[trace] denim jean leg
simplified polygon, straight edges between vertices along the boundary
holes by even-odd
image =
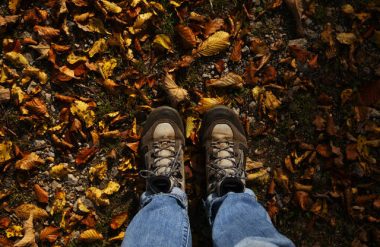
[[[265,209],[261,206],[252,190],[246,188],[244,193],[237,193],[231,192],[221,197],[217,197],[216,194],[209,195],[206,202],[206,206],[209,219],[212,226],[212,236],[214,247],[230,247],[235,246],[239,247],[254,246],[263,246],[272,247],[276,246],[287,247],[293,247],[294,245],[288,238],[278,232],[272,223]]]
[[[189,221],[187,211],[187,198],[185,192],[178,188],[173,188],[171,193],[150,194],[146,192],[141,196],[141,205],[142,207],[133,219],[127,228],[123,242],[121,247],[135,247],[139,246],[144,247],[184,247],[191,246],[191,234]]]

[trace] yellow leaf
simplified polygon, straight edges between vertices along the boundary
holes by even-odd
[[[150,4],[149,5],[152,7],[153,7],[158,10],[162,12],[165,12],[165,10],[163,6],[161,6],[163,5],[157,2],[152,1],[148,3]]]
[[[178,103],[184,100],[188,97],[188,93],[187,90],[177,85],[174,80],[174,76],[172,74],[168,73],[167,72],[163,83],[163,87],[173,102]]]
[[[3,162],[8,160],[12,158],[11,156],[12,148],[12,142],[10,141],[5,141],[1,143],[0,144],[0,162]]]
[[[111,195],[116,192],[120,189],[120,185],[116,182],[112,181],[110,181],[105,189],[103,189],[103,193],[108,194],[106,195]]]
[[[197,53],[203,56],[212,56],[217,54],[226,49],[230,45],[229,38],[230,37],[229,33],[222,31],[218,31],[212,35],[202,43],[200,45],[197,50]]]
[[[88,229],[90,230],[86,230],[80,234],[79,239],[80,241],[87,242],[93,242],[101,240],[103,240],[103,237],[101,233],[99,233],[94,229]]]
[[[47,74],[43,71],[35,67],[29,66],[23,70],[24,75],[33,76],[39,79],[40,83],[45,85],[48,79],[48,78]]]
[[[15,104],[19,104],[23,103],[24,99],[28,98],[27,97],[26,93],[24,93],[22,89],[15,84],[12,87],[11,91],[11,95],[16,98],[17,103]]]
[[[5,53],[5,58],[13,63],[17,65],[28,66],[29,66],[29,61],[20,53],[13,51]]]
[[[133,7],[134,8],[135,7],[142,1],[140,0],[132,0],[132,3],[130,4],[132,8]]]
[[[55,177],[63,177],[73,171],[69,168],[67,163],[62,163],[52,166],[49,172],[50,176]]]
[[[357,39],[356,35],[353,33],[341,33],[337,34],[337,37],[336,37],[338,41],[342,44],[351,45],[355,43]]]
[[[135,29],[137,29],[141,28],[144,23],[151,18],[153,14],[150,12],[149,12],[142,14],[138,15],[133,25],[134,30]]]
[[[11,13],[14,14],[17,12],[19,5],[21,1],[22,0],[8,0],[8,7]]]
[[[187,116],[186,123],[186,138],[190,138],[191,133],[194,131],[195,127],[195,126],[194,122],[195,118],[191,116],[189,116],[188,118]]]
[[[16,216],[22,219],[28,219],[30,216],[30,214],[33,214],[33,217],[36,219],[44,218],[48,216],[47,212],[44,209],[40,208],[33,204],[22,204],[15,209],[15,212]]]
[[[55,199],[51,208],[50,213],[52,215],[53,215],[58,212],[62,212],[66,204],[66,193],[62,190],[57,190],[55,194]]]
[[[99,70],[103,78],[104,79],[108,79],[111,75],[112,77],[113,71],[117,65],[117,60],[113,58],[112,59],[103,61],[104,62],[99,62],[98,65]]]
[[[123,172],[134,169],[135,168],[131,162],[131,160],[130,159],[126,159],[126,160],[120,163],[118,167],[118,170]]]
[[[90,212],[90,210],[85,203],[84,204],[83,198],[78,198],[77,202],[78,208],[81,212],[88,213]]]
[[[100,1],[103,3],[105,9],[110,12],[115,13],[120,13],[122,10],[122,8],[120,7],[115,3],[109,1],[103,0]]]
[[[87,62],[88,60],[86,56],[79,56],[75,55],[72,51],[68,56],[67,58],[67,62],[70,64],[74,64],[78,62]]]
[[[170,39],[167,35],[163,34],[160,34],[156,35],[153,41],[153,43],[159,45],[169,51],[169,52],[173,52],[173,47]]]
[[[5,230],[6,236],[8,238],[16,237],[20,237],[24,235],[22,233],[23,227],[18,225],[17,225],[13,225],[11,226]]]
[[[92,181],[96,178],[100,179],[98,180],[103,180],[105,178],[107,170],[107,162],[105,161],[102,162],[96,165],[91,167],[89,170],[89,175],[90,181]]]
[[[232,72],[229,72],[228,74],[218,79],[211,79],[206,85],[210,87],[229,87],[242,88],[243,86],[243,80],[241,76]]]
[[[213,98],[209,98],[205,97],[206,98],[201,98],[198,104],[195,108],[195,110],[201,113],[203,113],[214,107],[218,105],[222,105],[224,104],[226,100],[222,97]]]
[[[348,4],[346,4],[342,6],[341,9],[343,13],[347,14],[351,14],[355,13],[355,11],[352,5]]]
[[[33,169],[36,165],[41,165],[45,163],[45,161],[40,158],[36,153],[32,152],[32,153],[25,155],[22,159],[17,161],[15,164],[15,168],[21,170],[29,170]]]
[[[125,231],[121,231],[118,235],[108,239],[108,241],[112,242],[113,241],[119,241],[123,240],[125,235]]]
[[[101,20],[97,18],[90,18],[87,24],[84,25],[77,22],[78,27],[87,32],[94,32],[102,34],[110,34],[105,28],[103,23],[102,20]]]
[[[103,53],[107,48],[107,44],[105,39],[104,38],[100,38],[102,39],[97,40],[93,45],[89,52],[88,51],[89,57],[93,57],[95,54],[99,53]]]
[[[76,116],[82,120],[86,123],[86,127],[90,127],[93,126],[95,118],[95,114],[94,111],[90,110],[90,106],[86,103],[82,101],[78,100],[75,100],[72,104],[70,108],[71,113]]]
[[[267,169],[263,168],[265,169],[260,169],[260,170],[254,173],[250,174],[247,175],[247,181],[250,181],[257,180],[261,182],[265,182],[269,180],[269,174],[267,170]]]
[[[264,99],[265,108],[270,110],[274,110],[278,108],[281,104],[281,103],[271,91],[266,91],[265,94],[265,101]]]

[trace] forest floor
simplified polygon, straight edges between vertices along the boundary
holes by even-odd
[[[211,231],[206,218],[202,201],[205,197],[204,166],[198,138],[199,123],[203,113],[217,104],[228,105],[239,114],[248,135],[250,151],[247,163],[248,187],[253,189],[279,231],[290,238],[298,246],[379,246],[380,198],[380,148],[380,25],[380,2],[376,0],[338,1],[316,0],[195,0],[158,1],[130,0],[6,0],[0,4],[0,246],[76,246],[120,246],[126,228],[139,209],[139,199],[146,183],[139,176],[138,143],[142,126],[151,109],[163,105],[171,105],[179,111],[186,125],[186,189],[189,196],[189,211],[194,246],[211,246]]]

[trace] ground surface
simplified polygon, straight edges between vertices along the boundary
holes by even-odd
[[[95,246],[119,246],[128,223],[138,211],[139,196],[144,189],[144,180],[139,178],[137,148],[142,123],[152,108],[162,105],[171,105],[177,108],[184,118],[188,147],[186,151],[187,188],[194,246],[211,246],[210,231],[202,205],[204,195],[204,167],[197,139],[197,131],[202,113],[216,104],[227,104],[239,114],[249,136],[248,187],[253,189],[280,231],[294,241],[297,246],[379,246],[380,197],[379,182],[379,139],[380,53],[379,1],[329,1],[319,0],[297,1],[251,1],[203,0],[195,1],[49,0],[41,1],[1,0],[0,22],[0,246],[32,246],[35,242],[40,246],[86,246],[90,241]]]

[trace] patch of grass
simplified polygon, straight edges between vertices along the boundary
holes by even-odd
[[[96,113],[97,121],[99,121],[103,118],[105,114],[118,111],[125,110],[126,100],[126,98],[122,95],[109,95],[103,92],[102,92],[99,97],[97,104],[98,104],[95,113]]]
[[[163,21],[160,24],[160,33],[162,33],[167,35],[172,38],[173,36],[174,38],[175,30],[175,22],[176,22],[173,16],[173,13],[168,13],[164,15],[163,15],[161,20]]]

